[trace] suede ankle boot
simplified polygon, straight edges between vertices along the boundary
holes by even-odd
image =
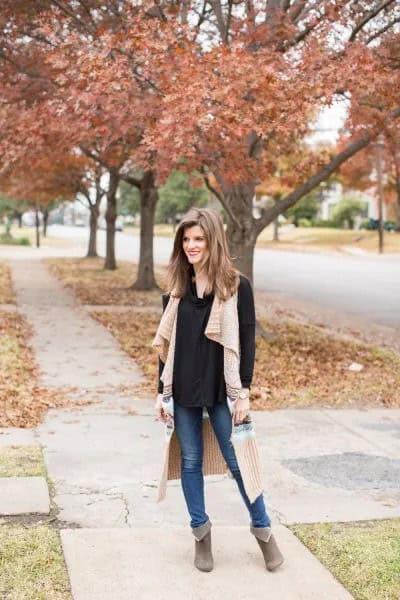
[[[264,559],[266,568],[270,571],[277,569],[285,561],[279,549],[270,527],[257,528],[250,526],[251,533],[255,536],[259,546],[260,546]]]
[[[199,571],[210,572],[213,568],[213,559],[211,547],[211,522],[207,521],[206,523],[196,528],[192,528],[192,532],[196,539],[195,542],[195,553],[194,564]]]

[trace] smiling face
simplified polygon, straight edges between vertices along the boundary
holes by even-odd
[[[200,226],[195,225],[185,229],[183,236],[183,249],[189,262],[196,268],[203,266],[207,260],[209,255],[207,241],[204,232]]]

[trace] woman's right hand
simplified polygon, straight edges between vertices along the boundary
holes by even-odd
[[[155,404],[156,418],[161,421],[165,423],[167,418],[162,405],[163,396],[164,395],[159,393],[157,396]]]

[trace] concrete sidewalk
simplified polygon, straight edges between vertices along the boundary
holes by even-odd
[[[346,520],[400,516],[400,410],[287,410],[253,413],[263,458],[267,505],[287,560],[280,573],[266,573],[258,547],[248,532],[248,515],[234,482],[227,477],[215,477],[207,482],[207,507],[214,526],[216,569],[212,574],[196,573],[192,565],[193,542],[179,482],[170,484],[166,501],[160,504],[155,503],[163,443],[162,425],[154,420],[153,399],[140,400],[122,395],[119,387],[137,383],[141,376],[134,364],[120,349],[112,336],[86,313],[38,261],[18,261],[11,263],[19,308],[36,328],[32,344],[43,375],[43,384],[55,387],[73,385],[76,389],[74,396],[101,399],[98,404],[50,410],[45,420],[34,432],[34,441],[43,445],[48,472],[55,485],[55,501],[59,508],[59,520],[64,523],[62,538],[75,600],[145,598],[214,598],[211,589],[221,597],[249,600],[268,596],[274,600],[290,600],[319,598],[338,599],[351,597],[281,523]],[[2,429],[1,442],[12,444],[21,436],[20,430]]]
[[[71,293],[66,290],[59,281],[51,277],[45,265],[38,261],[31,262],[19,260],[10,261],[13,282],[19,309],[34,326],[35,330],[32,342],[37,360],[43,371],[43,385],[51,387],[72,386],[82,390],[104,388],[140,383],[141,376],[137,367],[119,347],[112,335],[87,316],[86,312],[77,303]]]
[[[273,600],[350,600],[352,597],[299,541],[289,530],[282,526],[276,526],[276,533],[286,560],[280,569],[272,573],[266,571],[259,548],[246,527],[214,527],[212,531],[215,567],[212,573],[201,573],[192,565],[193,539],[185,527],[165,527],[161,529],[135,528],[128,530],[103,529],[99,530],[87,529],[63,530],[61,535],[66,558],[71,574],[71,583],[74,600],[222,600],[259,600],[269,598]]]

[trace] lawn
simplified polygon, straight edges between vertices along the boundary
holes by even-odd
[[[11,523],[7,524],[3,523],[0,527],[0,597],[5,600],[72,600],[67,570],[64,561],[59,531],[46,525],[34,525],[27,527]]]
[[[59,532],[56,528],[43,523],[35,524],[21,523],[19,519],[10,520],[4,517],[0,521],[0,598],[6,600],[72,600],[67,570],[64,561]],[[13,446],[0,447],[0,477],[24,477],[41,476],[48,478],[43,458],[42,448],[38,446]]]
[[[47,477],[41,446],[13,446],[4,446],[0,447],[0,477],[27,477],[40,476]]]
[[[290,407],[326,406],[331,407],[389,406],[400,407],[400,356],[392,351],[373,345],[354,340],[322,327],[296,322],[277,313],[275,317],[261,323],[270,336],[257,338],[257,349],[251,397],[253,409],[260,410]],[[117,339],[122,347],[141,367],[146,377],[146,383],[140,385],[140,393],[155,395],[158,372],[157,357],[151,343],[159,321],[161,306],[160,292],[154,291],[149,293],[132,291],[129,287],[134,279],[136,267],[123,262],[116,271],[103,271],[101,259],[64,259],[50,262],[51,268],[64,283],[73,290],[82,303],[102,305],[124,305],[125,310],[95,310],[91,315],[104,325]],[[160,280],[163,272],[161,268],[157,273]]]
[[[94,305],[147,306],[161,307],[160,293],[156,291],[148,292],[136,291],[132,289],[137,273],[137,265],[124,261],[118,261],[118,268],[113,271],[103,269],[104,259],[100,258],[79,258],[77,259],[50,259],[46,261],[52,273],[67,287],[72,290],[77,297],[83,304]],[[156,268],[156,276],[161,285],[165,270]]]
[[[20,244],[21,240],[25,239],[27,245],[36,246],[36,231],[35,227],[31,227],[23,226],[20,228],[15,225],[11,228],[11,235],[15,241],[14,243]],[[50,232],[45,238],[42,233],[42,228],[40,228],[40,245],[48,247],[65,248],[70,247],[75,242],[71,242],[71,240],[54,237],[52,237]]]
[[[289,527],[311,551],[332,573],[357,600],[399,600],[400,596],[400,519],[391,520],[338,523],[298,524]]]
[[[341,251],[342,246],[350,246],[353,248],[376,253],[378,250],[378,232],[365,230],[349,230],[333,228],[301,227],[295,228],[279,235],[279,241],[273,241],[273,226],[267,226],[260,235],[257,242],[257,247],[265,247],[271,249],[298,249],[321,251]],[[400,232],[384,232],[384,251],[389,252],[400,252]]]
[[[40,386],[38,380],[38,370],[29,341],[31,334],[31,329],[27,321],[19,313],[0,312],[0,427],[32,427],[38,424],[49,407],[63,406],[67,402],[62,392],[46,389]]]
[[[400,407],[400,357],[393,352],[369,345],[339,338],[319,327],[279,321],[263,321],[262,324],[271,335],[271,339],[257,338],[256,358],[251,393],[252,410],[264,410],[293,407],[350,407],[381,406]],[[159,319],[159,313],[130,311],[122,313],[96,312],[91,315],[105,326],[118,340],[121,346],[141,367],[146,377],[146,383],[141,385],[141,392],[155,395],[158,370],[155,352],[151,344]],[[362,365],[362,371],[353,371],[351,365]]]

